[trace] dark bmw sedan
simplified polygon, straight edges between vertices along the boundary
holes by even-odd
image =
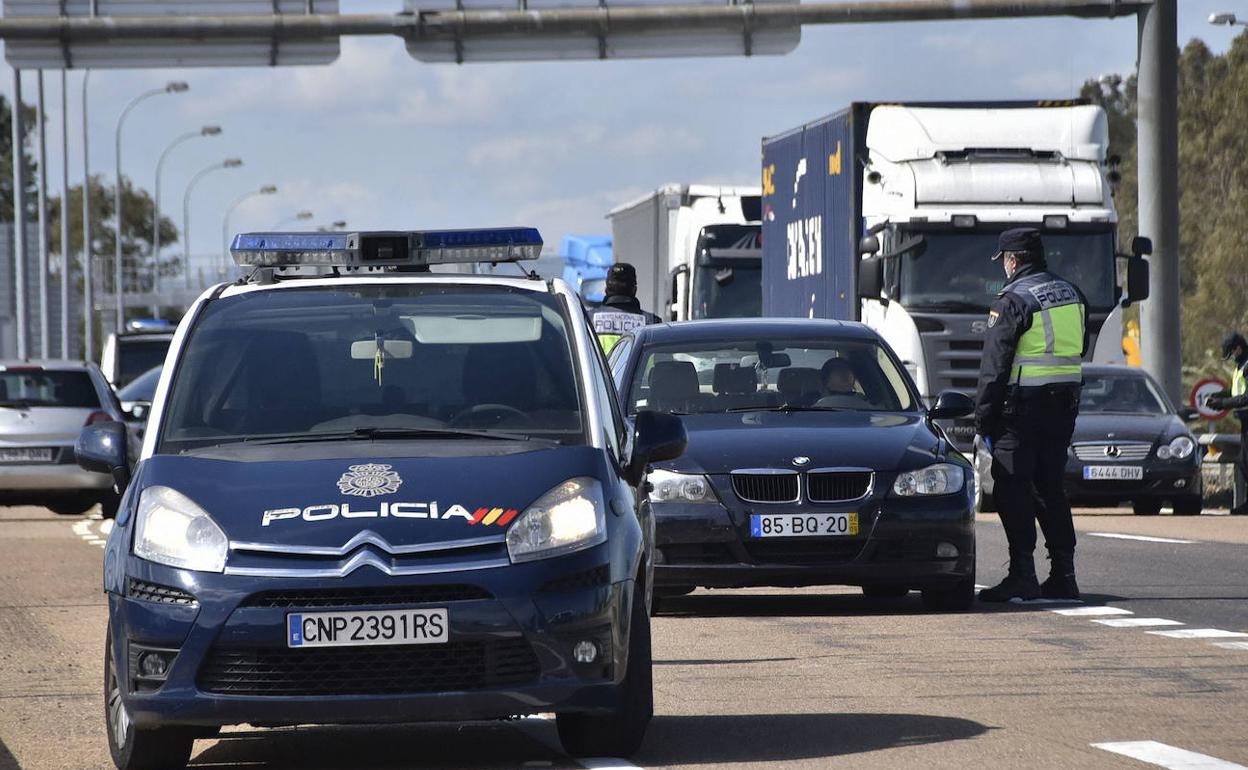
[[[907,372],[875,332],[859,324],[817,320],[736,319],[647,326],[624,338],[611,353],[611,369],[630,416],[644,410],[681,414],[689,437],[686,454],[678,460],[654,464],[647,482],[656,525],[655,594],[670,597],[701,587],[856,585],[871,597],[899,596],[917,588],[930,608],[961,609],[972,604],[975,576],[972,468],[932,420],[966,415],[971,401],[960,393],[943,394],[933,409],[924,409]]]

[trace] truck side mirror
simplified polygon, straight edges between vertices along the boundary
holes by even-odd
[[[1127,297],[1125,305],[1142,301],[1149,297],[1149,283],[1150,267],[1148,261],[1141,257],[1134,257],[1127,260]]]
[[[882,296],[884,280],[883,272],[884,258],[872,256],[863,259],[859,262],[857,279],[859,297],[864,299],[879,300]]]
[[[1153,247],[1151,239],[1146,237],[1136,236],[1132,241],[1131,251],[1134,256],[1139,257],[1153,254]]]
[[[862,237],[859,243],[859,251],[860,255],[868,256],[877,254],[881,248],[879,240],[876,235],[867,235]]]

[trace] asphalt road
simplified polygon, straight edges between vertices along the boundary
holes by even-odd
[[[550,720],[373,728],[230,729],[218,740],[197,742],[192,767],[229,769],[590,768],[1007,768],[1230,768],[1248,764],[1248,518],[1206,515],[1196,518],[1081,515],[1078,566],[1087,601],[1078,605],[1030,604],[944,615],[924,612],[917,597],[871,603],[850,589],[702,591],[671,603],[672,612],[654,621],[656,716],[642,750],[630,763],[612,759],[573,761],[561,753]],[[0,770],[111,768],[103,730],[101,682],[105,603],[100,587],[103,521],[55,516],[37,508],[0,508]],[[1004,571],[1005,543],[994,517],[979,522],[981,583],[995,582]],[[1198,762],[1179,750],[1206,756]]]

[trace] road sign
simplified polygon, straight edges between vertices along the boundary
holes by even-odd
[[[1219,420],[1227,416],[1228,412],[1224,410],[1212,410],[1205,406],[1204,402],[1207,397],[1228,391],[1228,385],[1223,381],[1216,378],[1206,378],[1197,382],[1193,388],[1189,397],[1189,404],[1198,411],[1203,418],[1213,421]]]
[[[139,39],[102,39],[83,41],[19,39],[5,40],[5,59],[17,69],[81,69],[306,65],[331,63],[339,57],[338,36],[293,40],[264,37],[215,36],[210,27],[194,40],[163,38],[156,35]],[[130,17],[248,17],[257,18],[296,17],[308,14],[338,14],[338,0],[109,0],[3,0],[4,19],[90,19],[94,4],[96,18],[120,20]]]

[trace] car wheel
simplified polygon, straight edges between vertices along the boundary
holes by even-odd
[[[55,513],[62,515],[82,515],[95,506],[96,500],[92,498],[65,498],[47,502],[47,507]]]
[[[1132,504],[1134,515],[1148,516],[1160,514],[1161,502],[1157,500],[1135,500]]]
[[[1200,515],[1203,509],[1203,497],[1197,495],[1174,499],[1173,511],[1175,515],[1188,516]]]
[[[119,508],[120,496],[112,493],[110,493],[100,500],[101,512],[102,516],[107,519],[112,519],[116,517]]]
[[[905,587],[872,585],[865,585],[861,587],[864,597],[871,599],[890,599],[899,598],[905,596],[909,593],[909,588]]]
[[[649,617],[645,609],[641,583],[636,583],[630,622],[627,670],[618,691],[616,708],[605,714],[559,713],[556,717],[557,730],[564,749],[573,757],[629,757],[639,748],[653,712],[652,661]]]
[[[193,749],[194,732],[185,728],[138,728],[130,720],[122,698],[121,685],[113,666],[111,624],[106,633],[104,684],[106,729],[110,754],[118,770],[180,770],[186,767]]]

